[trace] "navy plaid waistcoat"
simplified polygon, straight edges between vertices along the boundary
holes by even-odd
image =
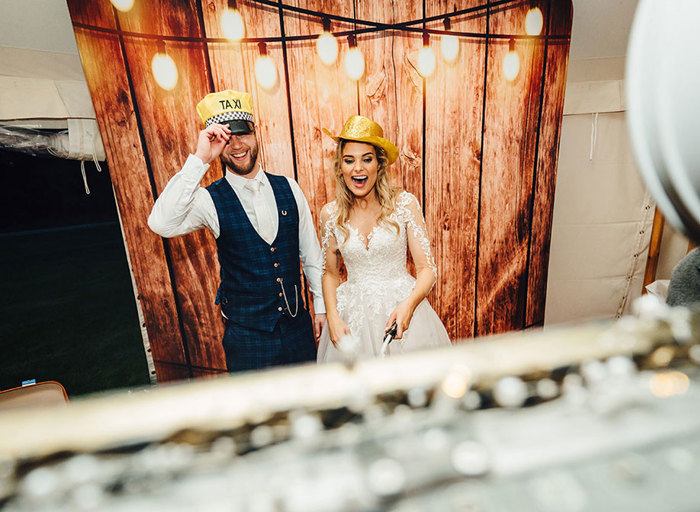
[[[207,187],[215,205],[220,226],[220,233],[217,244],[221,283],[217,293],[216,304],[220,304],[224,313],[229,320],[250,328],[271,332],[282,314],[288,314],[284,292],[294,315],[298,311],[301,293],[299,247],[299,216],[296,202],[286,177],[266,174],[276,199],[279,224],[277,235],[271,246],[261,238],[251,223],[237,195],[224,177]]]

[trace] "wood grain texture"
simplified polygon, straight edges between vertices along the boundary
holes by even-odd
[[[154,358],[179,363],[186,362],[172,287],[162,240],[147,228],[145,221],[149,214],[154,200],[146,163],[119,42],[116,36],[96,35],[81,29],[76,29],[76,39],[81,56],[88,86],[90,90],[105,148],[117,204],[121,217],[137,288],[138,298],[141,303]],[[110,69],[109,80],[104,79],[104,69]]]
[[[481,159],[481,139],[485,41],[476,39],[461,39],[458,61],[450,65],[442,59],[440,51],[440,38],[430,39],[438,60],[435,74],[428,83],[427,93],[425,186],[426,190],[425,212],[429,236],[432,240],[438,268],[438,279],[430,297],[431,303],[443,320],[450,338],[454,340],[473,336],[477,243],[477,226],[479,206],[479,175]],[[452,19],[452,31],[483,33],[486,28],[486,16],[471,16]],[[463,0],[455,4],[451,1],[444,0],[432,4],[427,14],[431,16],[450,11],[454,6],[459,10],[479,5],[480,0]]]
[[[156,85],[151,70],[151,60],[157,49],[156,42],[139,38],[125,37],[125,46],[151,167],[158,192],[164,188],[170,178],[180,169],[188,154],[194,151],[198,132],[201,128],[201,122],[196,114],[195,106],[209,91],[203,49],[201,43],[181,42],[166,42],[166,50],[177,66],[179,74],[178,84],[169,92]],[[166,241],[170,249],[172,270],[175,282],[182,326],[191,364],[198,366],[212,366],[225,369],[225,360],[221,346],[223,330],[219,308],[213,304],[219,282],[215,243],[210,233],[202,230]],[[120,22],[124,30],[172,35],[183,32],[190,37],[199,37],[198,24],[184,22],[199,19],[192,1],[184,5],[176,0],[161,0],[152,5],[148,16],[134,16],[130,11]],[[215,179],[216,170],[211,169],[205,182]]]
[[[79,23],[97,26],[109,29],[115,29],[116,25],[113,13],[114,11],[111,2],[95,2],[92,0],[68,0],[68,5],[70,16],[73,23]],[[82,52],[80,48],[79,49],[82,57]]]
[[[299,185],[306,194],[315,224],[317,227],[321,208],[335,197],[335,181],[332,167],[337,143],[322,132],[323,127],[335,134],[339,133],[345,120],[356,113],[357,97],[355,84],[345,76],[341,53],[333,66],[326,66],[317,55],[315,40],[290,42],[288,46],[290,86],[292,99],[291,105],[294,124],[294,143],[296,151]],[[334,13],[352,17],[352,0],[339,1],[333,0],[300,0],[293,4],[305,8]],[[322,28],[319,23],[310,22],[306,16],[286,16],[286,25],[288,32],[295,35],[318,34]],[[333,30],[349,30],[349,25],[337,23],[332,26]],[[340,44],[346,47],[346,42],[341,39]]]
[[[191,371],[189,366],[185,364],[177,365],[171,363],[154,360],[154,366],[159,383],[169,382],[189,379]]]
[[[502,62],[509,49],[508,40],[491,40],[488,49],[487,78],[485,96],[484,140],[481,185],[479,248],[475,334],[482,335],[503,332],[524,327],[527,292],[527,264],[531,205],[536,147],[544,44],[540,41],[516,41],[515,48],[520,60],[520,70],[513,82],[508,82],[503,75]],[[490,14],[490,32],[497,34],[523,33],[523,24],[529,5],[518,5],[507,8],[499,8]]]
[[[525,326],[542,325],[544,321],[548,266],[555,187],[563,110],[569,49],[569,40],[565,41],[550,41],[547,46],[547,52],[541,115],[537,168],[535,178],[534,201],[532,212],[528,277],[528,288],[527,311]],[[571,0],[550,0],[550,19],[548,25],[550,34],[568,36],[571,32],[573,9]]]
[[[384,137],[393,142],[399,149],[399,158],[389,170],[394,184],[414,194],[421,201],[423,194],[422,178],[423,166],[422,157],[423,143],[422,114],[423,82],[416,69],[417,54],[422,46],[421,34],[386,31],[358,36],[358,46],[365,56],[365,76],[358,82],[359,100],[359,114],[369,117],[380,124],[384,130]],[[379,22],[390,23],[412,20],[422,17],[422,4],[418,2],[356,2],[357,18]]]

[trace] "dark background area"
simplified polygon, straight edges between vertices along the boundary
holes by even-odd
[[[150,383],[133,290],[108,170],[105,162],[100,173],[91,161],[85,164],[90,194],[86,194],[79,161],[0,150],[0,176],[5,188],[4,198],[0,203],[0,267],[3,276],[0,282],[0,390],[18,386],[26,379],[55,380],[64,385],[69,397],[92,392],[145,385]]]

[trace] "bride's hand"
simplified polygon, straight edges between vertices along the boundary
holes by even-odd
[[[327,322],[329,330],[330,339],[333,344],[337,349],[338,346],[338,342],[343,336],[351,334],[350,330],[340,316],[336,314],[327,314]]]
[[[398,305],[391,314],[386,324],[385,329],[388,329],[395,320],[398,328],[394,339],[402,339],[404,332],[408,329],[415,309],[406,300],[398,304]]]

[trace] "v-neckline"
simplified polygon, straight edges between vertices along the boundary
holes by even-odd
[[[365,250],[365,251],[369,252],[370,248],[370,244],[373,238],[376,231],[381,225],[375,224],[372,229],[368,233],[367,235],[360,233],[359,229],[354,227],[349,221],[347,223],[350,229],[356,233],[359,239]]]
[[[279,207],[277,204],[277,196],[275,193],[275,188],[272,183],[272,181],[268,179],[268,184],[271,188],[272,192],[275,197],[275,202],[277,206],[275,209],[275,214],[277,215],[278,225],[277,233],[271,243],[269,243],[262,237],[253,224],[244,207],[238,193],[229,180],[226,180],[230,190],[233,194],[233,196],[240,206],[246,220],[247,225],[248,225],[261,241],[270,247],[274,246],[280,233],[281,220],[280,215]],[[261,170],[258,172],[265,172]],[[262,183],[260,184],[264,185],[266,184]]]

